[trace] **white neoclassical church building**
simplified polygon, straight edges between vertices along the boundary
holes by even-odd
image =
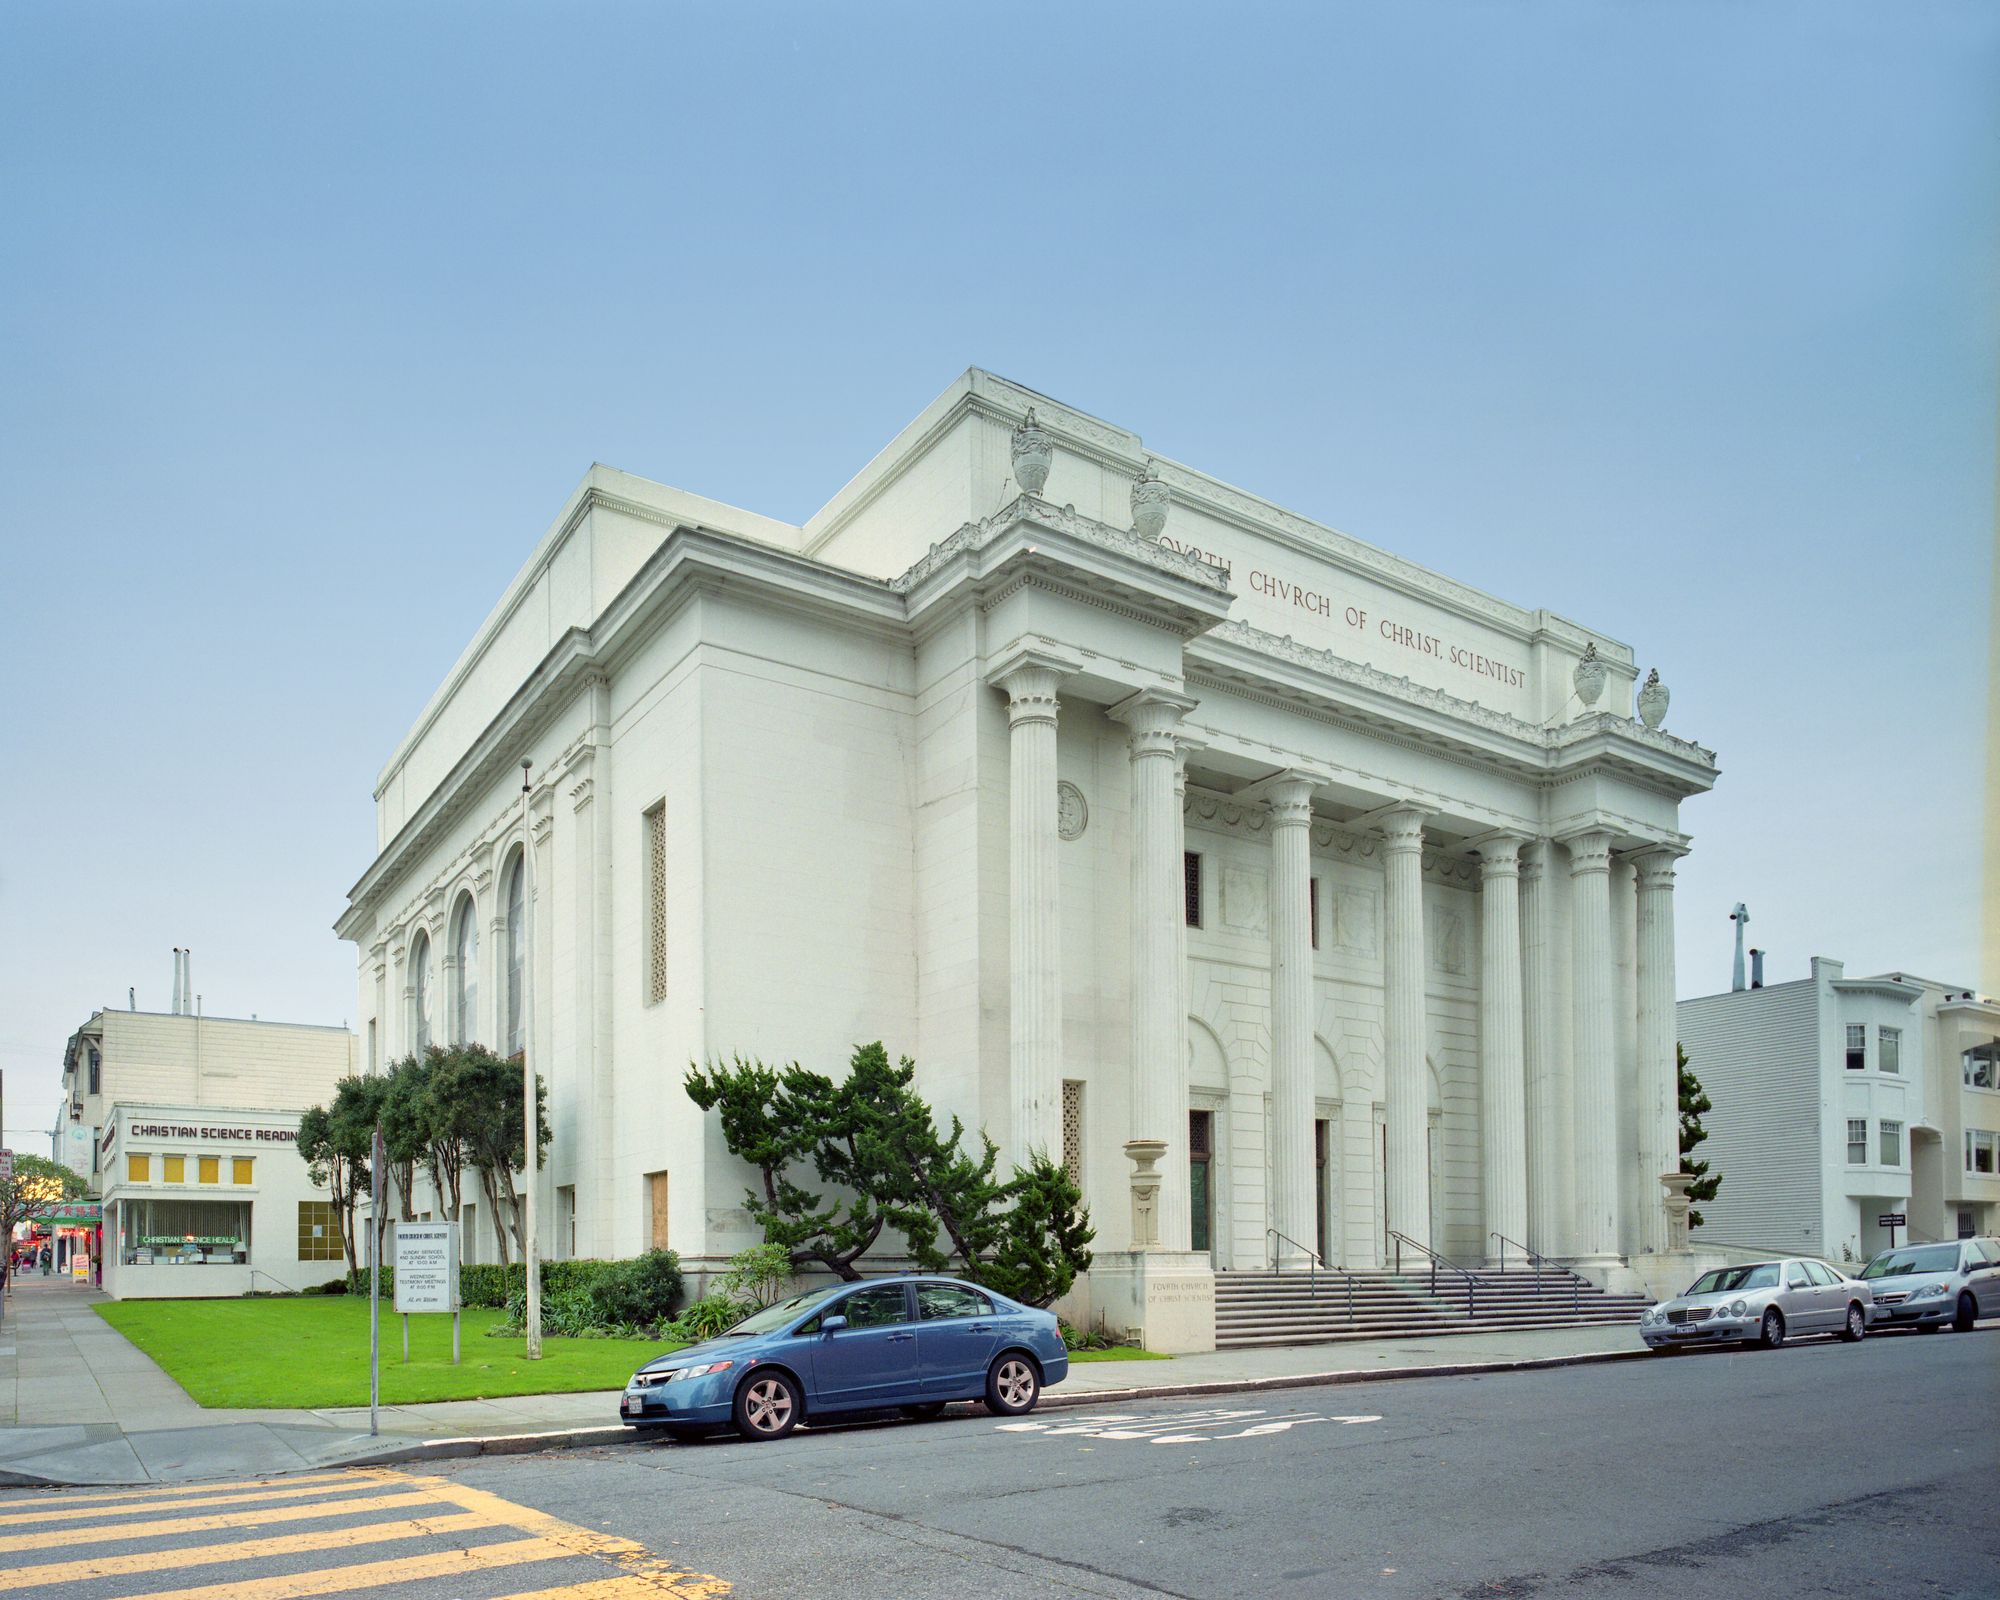
[[[1530,1249],[1616,1286],[1668,1241],[1661,1173],[1676,1164],[1673,893],[1682,801],[1714,784],[1712,752],[1660,729],[1667,695],[1617,640],[1476,591],[1146,451],[1137,436],[976,369],[958,379],[802,527],[597,467],[575,491],[377,780],[378,847],[337,927],[358,948],[360,1009],[371,1067],[447,1035],[519,1049],[526,1006],[555,1124],[540,1205],[547,1254],[617,1255],[662,1242],[700,1263],[753,1243],[743,1169],[681,1088],[690,1061],[740,1054],[841,1069],[857,1041],[913,1056],[932,1104],[992,1133],[1009,1157],[1043,1146],[1078,1173],[1098,1225],[1097,1308],[1169,1346],[1199,1344],[1216,1274],[1279,1263],[1490,1262]]]

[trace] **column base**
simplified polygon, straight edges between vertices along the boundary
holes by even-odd
[[[1724,1254],[1699,1248],[1634,1254],[1629,1267],[1641,1280],[1644,1292],[1657,1301],[1675,1298],[1684,1293],[1692,1282],[1703,1273],[1728,1264]]]
[[[1207,1252],[1161,1251],[1098,1252],[1089,1273],[1092,1314],[1101,1319],[1116,1337],[1136,1332],[1143,1348],[1168,1354],[1206,1353],[1215,1349],[1214,1273]]]
[[[1620,1257],[1614,1254],[1596,1254],[1569,1258],[1565,1264],[1600,1289],[1612,1294],[1634,1294],[1647,1292],[1643,1278]]]

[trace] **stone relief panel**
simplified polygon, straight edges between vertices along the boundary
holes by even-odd
[[[1469,939],[1467,921],[1462,911],[1434,904],[1428,908],[1427,927],[1430,961],[1434,970],[1447,976],[1463,977],[1468,975],[1470,968]]]
[[[1332,931],[1334,948],[1350,954],[1373,957],[1380,952],[1381,902],[1379,894],[1372,888],[1335,883],[1332,894]]]
[[[1223,922],[1234,930],[1252,933],[1267,933],[1269,926],[1269,885],[1267,872],[1226,864],[1221,877],[1221,905]]]

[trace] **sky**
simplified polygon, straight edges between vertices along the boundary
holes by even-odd
[[[1630,643],[1673,689],[1667,727],[1718,752],[1721,781],[1681,811],[1694,843],[1676,893],[1681,994],[1728,987],[1732,903],[1745,900],[1774,981],[1804,976],[1810,955],[1976,984],[2000,370],[1993,284],[2000,215],[2000,7],[1976,3],[928,6],[11,3],[0,12],[0,601],[13,781],[0,786],[0,1051],[8,1142],[44,1149],[66,1036],[103,1004],[167,1009],[173,946],[189,946],[208,1013],[351,1023],[355,964],[330,927],[374,850],[370,789],[383,762],[593,460],[793,522],[803,520],[967,365],[981,365],[1141,434],[1150,448],[1511,601],[1549,608]]]

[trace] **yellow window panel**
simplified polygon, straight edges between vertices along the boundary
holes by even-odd
[[[198,1157],[198,1172],[199,1182],[203,1184],[215,1184],[219,1182],[219,1158],[212,1156]]]
[[[163,1181],[170,1183],[181,1183],[185,1181],[185,1157],[176,1155],[163,1156]]]
[[[253,1183],[253,1166],[254,1158],[232,1157],[232,1179],[235,1184],[246,1185]]]
[[[127,1159],[127,1179],[132,1182],[150,1182],[150,1157],[142,1154],[130,1154]]]

